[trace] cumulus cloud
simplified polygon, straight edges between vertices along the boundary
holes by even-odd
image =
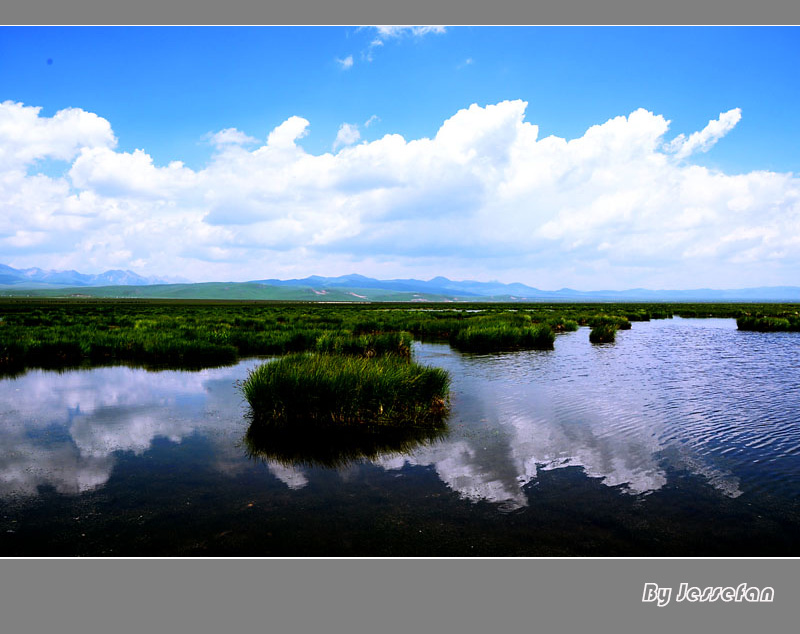
[[[306,135],[309,122],[304,118],[297,116],[292,116],[269,133],[266,145],[270,148],[295,148],[295,141]]]
[[[26,167],[36,160],[48,158],[67,161],[73,159],[81,148],[113,148],[116,144],[116,139],[113,134],[109,122],[93,113],[86,112],[78,108],[67,108],[59,111],[52,117],[40,117],[41,108],[28,106],[10,101],[6,101],[0,104],[0,169],[7,170]]]
[[[346,123],[342,123],[338,131],[333,146],[334,152],[337,148],[354,144],[361,138],[360,132],[357,125]]]
[[[732,175],[691,164],[691,155],[708,149],[734,128],[742,113],[730,110],[697,132],[667,140],[671,125],[663,115],[640,109],[592,126],[579,138],[539,137],[539,127],[525,118],[527,103],[518,100],[466,107],[445,120],[431,138],[407,139],[396,133],[366,142],[355,124],[342,124],[331,153],[310,154],[299,143],[312,124],[296,115],[275,126],[261,145],[232,127],[211,136],[216,152],[202,169],[192,170],[178,160],[158,166],[145,149],[117,152],[109,123],[90,113],[70,109],[70,114],[45,118],[38,109],[9,102],[0,105],[0,196],[6,205],[0,219],[0,252],[14,255],[13,265],[98,270],[139,262],[142,273],[182,275],[194,279],[250,279],[358,272],[380,276],[450,276],[525,282],[543,288],[594,288],[734,286],[795,283],[800,267],[800,180],[793,175],[764,171]],[[72,163],[62,179],[28,172],[38,157],[59,157]]]
[[[173,192],[184,191],[194,184],[195,174],[179,161],[175,161],[162,168],[156,167],[151,157],[140,148],[131,153],[115,152],[106,148],[83,148],[73,164],[69,174],[74,186],[80,189],[86,189],[112,196],[128,196],[167,197]]]

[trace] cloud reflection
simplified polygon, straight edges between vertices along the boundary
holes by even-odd
[[[451,369],[455,381],[452,425],[457,431],[451,440],[415,451],[409,457],[376,461],[386,469],[398,469],[406,465],[432,466],[444,482],[466,500],[499,502],[508,511],[528,505],[523,486],[536,480],[538,471],[580,465],[588,477],[601,478],[604,484],[631,494],[647,494],[661,489],[668,480],[663,466],[665,425],[653,409],[650,392],[640,381],[639,388],[627,389],[602,380],[594,384],[584,379],[599,371],[587,366],[587,353],[582,349],[578,332],[559,339],[559,353],[519,353],[487,357],[452,354],[445,346],[426,345],[418,348],[425,360]],[[731,498],[741,494],[737,479],[685,446],[670,450],[670,463],[706,477],[710,484]],[[631,376],[638,376],[639,368],[632,367]]]
[[[624,335],[614,348],[591,348],[583,332],[560,336],[556,351],[480,356],[458,354],[445,345],[415,344],[419,361],[451,370],[454,391],[448,434],[405,438],[358,438],[348,444],[324,438],[313,447],[308,438],[270,439],[248,446],[246,408],[233,383],[261,361],[250,360],[233,367],[191,372],[151,372],[123,367],[63,372],[32,371],[20,377],[0,381],[0,447],[0,496],[35,495],[40,487],[47,486],[71,495],[103,486],[112,473],[118,451],[143,455],[158,437],[178,443],[197,432],[213,443],[213,467],[232,477],[253,468],[245,454],[260,458],[272,475],[291,489],[301,489],[309,483],[311,466],[337,469],[344,480],[346,467],[367,460],[390,471],[409,465],[432,467],[442,481],[466,500],[495,502],[505,511],[527,506],[526,486],[537,479],[539,471],[579,465],[587,475],[633,495],[659,491],[668,482],[663,461],[706,477],[710,484],[731,497],[741,494],[738,480],[668,426],[666,416],[673,416],[647,378],[652,375],[670,381],[656,356],[627,355],[623,370],[612,357],[624,342]]]
[[[53,486],[59,493],[74,494],[100,487],[106,483],[114,466],[116,452],[131,452],[139,456],[151,447],[154,439],[161,437],[177,443],[199,431],[214,439],[233,424],[241,425],[242,402],[232,383],[256,362],[249,361],[232,368],[219,368],[197,372],[149,372],[120,366],[63,372],[31,371],[19,377],[0,381],[0,407],[5,423],[0,429],[0,495],[35,495],[41,486]]]

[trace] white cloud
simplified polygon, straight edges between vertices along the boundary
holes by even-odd
[[[375,50],[385,45],[380,38],[376,38],[371,41],[366,50],[362,54],[362,58],[366,61],[371,63],[374,59],[374,54]]]
[[[379,25],[374,27],[377,31],[379,35],[385,39],[401,37],[401,36],[408,35],[419,37],[430,34],[444,34],[446,31],[446,27],[442,25],[413,25],[409,26],[391,25]]]
[[[732,175],[691,164],[691,153],[707,149],[735,125],[740,115],[738,108],[723,114],[702,130],[667,144],[668,119],[642,109],[591,127],[579,138],[539,137],[539,127],[525,120],[526,103],[519,100],[462,109],[446,120],[432,138],[407,139],[394,133],[366,143],[355,124],[342,124],[331,153],[309,154],[297,142],[308,132],[310,121],[294,115],[275,127],[262,145],[244,147],[253,140],[231,127],[212,136],[217,151],[205,167],[194,171],[178,161],[158,166],[144,149],[124,153],[113,149],[114,138],[108,123],[92,114],[73,110],[69,116],[44,118],[37,109],[7,102],[0,107],[1,168],[0,251],[14,258],[8,264],[97,271],[138,261],[142,274],[172,274],[194,279],[250,279],[358,272],[379,276],[450,276],[525,282],[542,288],[716,287],[797,283],[800,263],[800,180],[793,175],[762,171]],[[66,157],[72,163],[66,177],[58,179],[26,172],[36,157]]]
[[[335,152],[337,148],[351,145],[357,142],[361,137],[358,127],[356,124],[342,123],[337,133],[337,135],[332,147]]]
[[[288,149],[295,148],[295,141],[303,137],[307,134],[307,129],[310,123],[305,119],[298,116],[292,116],[269,133],[266,145],[270,148],[279,148]]]
[[[343,70],[348,70],[353,66],[354,62],[352,55],[350,55],[345,58],[341,59],[337,58],[335,61],[339,64]]]
[[[209,135],[209,139],[213,146],[220,148],[231,145],[239,145],[252,144],[257,142],[257,139],[249,136],[235,128],[228,128]]]
[[[380,117],[374,114],[369,117],[369,119],[364,123],[364,127],[367,128],[376,123],[380,122]]]
[[[368,27],[377,31],[377,36],[372,39],[367,47],[362,53],[362,58],[368,62],[372,62],[374,58],[374,53],[378,48],[383,46],[386,40],[398,39],[408,36],[416,38],[420,38],[430,34],[444,34],[447,27],[439,25],[379,25],[381,26]]]
[[[687,140],[684,135],[680,135],[669,144],[669,149],[676,152],[677,158],[685,158],[696,152],[706,152],[720,139],[736,126],[741,118],[741,109],[735,108],[721,114],[717,120],[711,120],[703,130],[692,133]]]
[[[195,182],[195,174],[179,161],[175,161],[162,168],[156,167],[151,157],[140,148],[131,153],[113,151],[106,148],[83,148],[74,162],[69,174],[74,186],[112,196],[126,196],[165,197],[174,192],[184,191],[193,186]]]
[[[96,115],[77,108],[69,108],[58,111],[53,117],[40,117],[41,108],[28,106],[10,101],[0,102],[0,169],[4,170],[25,168],[36,160],[48,158],[67,161],[73,159],[82,148],[112,148],[117,144],[108,121]]]

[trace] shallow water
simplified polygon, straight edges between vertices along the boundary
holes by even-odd
[[[800,543],[800,334],[738,332],[732,319],[676,319],[635,323],[612,344],[591,345],[586,328],[556,337],[555,350],[481,355],[460,354],[441,344],[414,344],[418,361],[448,369],[452,377],[452,410],[446,434],[424,436],[326,438],[315,444],[303,438],[246,438],[248,411],[236,384],[263,359],[198,372],[152,371],[122,367],[57,372],[36,370],[0,382],[0,555],[307,555],[398,556],[543,555],[798,555]]]

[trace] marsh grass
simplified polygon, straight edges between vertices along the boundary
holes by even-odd
[[[608,326],[612,327],[616,330],[626,330],[631,329],[631,324],[627,316],[619,315],[598,314],[588,318],[588,324],[592,329],[603,326]]]
[[[468,352],[491,352],[530,349],[548,350],[554,347],[555,334],[549,324],[537,324],[529,327],[518,327],[505,325],[495,326],[482,326],[468,327],[457,332],[450,340],[450,344],[458,350]]]
[[[230,364],[245,356],[276,356],[315,351],[337,355],[369,357],[396,356],[409,359],[411,340],[446,342],[463,351],[490,352],[533,348],[552,349],[554,333],[570,332],[580,325],[598,326],[606,321],[619,329],[629,328],[632,321],[680,316],[715,317],[737,317],[740,330],[800,330],[800,305],[794,304],[556,304],[382,304],[360,305],[149,300],[0,299],[0,375],[9,375],[31,367],[59,368],[125,364],[148,367],[197,368]]]
[[[361,356],[369,358],[379,356],[393,355],[404,358],[410,358],[411,352],[412,337],[410,333],[404,332],[396,332],[361,334],[355,334],[348,331],[330,331],[322,333],[317,339],[314,348],[318,353],[353,355]]]
[[[385,425],[437,426],[446,418],[449,402],[449,375],[442,369],[422,366],[410,361],[391,356],[372,358],[319,354],[299,354],[288,356],[260,366],[252,371],[242,385],[242,391],[253,412],[254,423],[278,426]]]
[[[546,322],[555,333],[570,332],[578,331],[579,325],[575,319],[567,319],[563,317],[557,317],[546,320]]]
[[[590,342],[598,344],[603,343],[613,343],[615,340],[617,328],[613,323],[600,323],[591,329],[589,336]]]
[[[773,332],[781,332],[800,331],[800,316],[795,315],[779,316],[771,316],[749,315],[737,318],[737,329],[744,331]]]
[[[666,308],[662,308],[660,309],[654,309],[649,312],[650,318],[654,320],[663,319],[673,319],[673,310]]]

